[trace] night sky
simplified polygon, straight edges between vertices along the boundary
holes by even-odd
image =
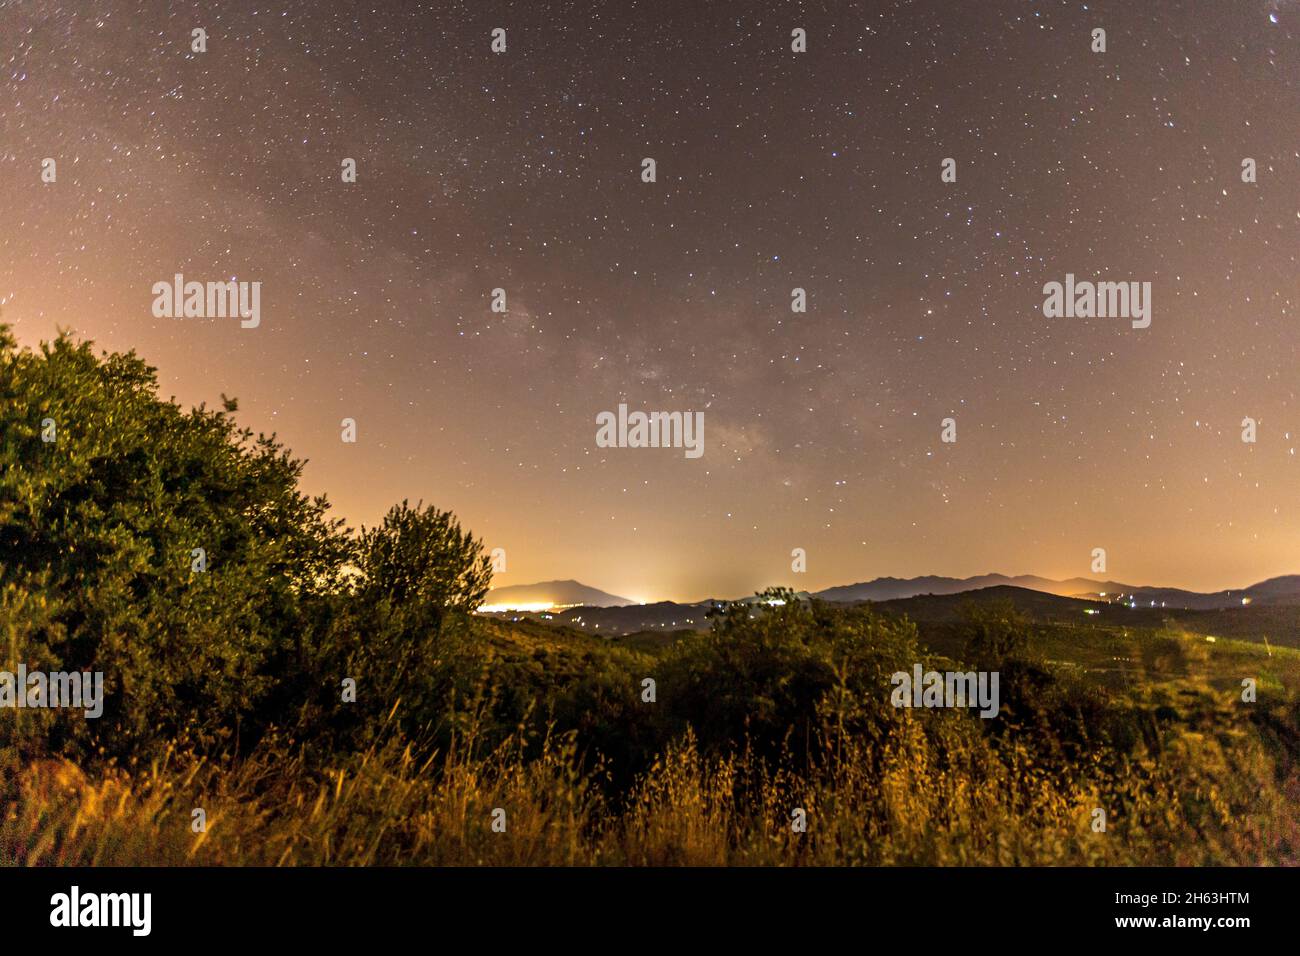
[[[373,524],[402,497],[448,508],[509,560],[498,586],[567,577],[637,599],[735,597],[777,582],[811,590],[883,575],[1028,573],[1214,590],[1300,570],[1300,363],[1300,6],[1290,0],[862,3],[708,2],[498,3],[0,2],[0,302],[21,343],[32,345],[64,328],[157,365],[163,393],[187,404],[238,396],[241,423],[275,433],[308,464],[304,482],[354,525]],[[704,452],[596,447],[596,415],[623,402],[633,410],[704,411]],[[1152,282],[1152,326],[1135,330],[1126,318],[1044,318],[1044,283],[1081,279]],[[185,279],[261,281],[261,321],[154,318],[152,284]],[[791,573],[791,549],[807,549],[807,574]],[[1090,574],[1096,547],[1108,551],[1107,575]],[[506,289],[508,313],[490,311],[492,289]],[[657,160],[657,183],[641,182],[642,158]],[[1240,440],[1244,417],[1258,420],[1258,442]],[[794,287],[807,289],[807,313],[790,311]],[[793,28],[807,30],[807,53],[791,51]],[[57,182],[41,182],[43,158],[57,160]],[[207,30],[207,53],[190,52],[196,27]],[[957,160],[957,182],[940,181],[944,158]],[[343,183],[339,164],[356,159],[357,183]],[[345,417],[357,420],[356,444],[340,440]],[[945,417],[956,419],[957,442],[939,440]],[[1106,29],[1106,53],[1091,52],[1093,28]],[[1256,159],[1258,182],[1241,182],[1245,157]],[[490,50],[495,27],[506,29],[506,53]]]

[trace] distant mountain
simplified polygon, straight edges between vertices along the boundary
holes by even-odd
[[[1141,623],[1159,622],[1170,612],[1250,611],[1249,615],[1216,620],[1221,633],[1267,621],[1269,633],[1300,633],[1300,619],[1287,608],[1300,608],[1300,575],[1280,576],[1245,588],[1206,593],[1079,578],[1055,580],[1032,575],[1012,576],[989,574],[967,578],[928,576],[909,579],[881,578],[858,584],[830,588],[812,595],[798,591],[798,596],[843,603],[873,602],[920,619],[955,620],[967,599],[979,601],[1011,596],[1023,610],[1040,620],[1075,620],[1087,608],[1100,608],[1098,622],[1123,621],[1139,623],[1132,609],[1150,611]],[[682,603],[663,601],[644,605],[570,580],[497,588],[489,593],[485,603],[497,616],[514,617],[505,607],[552,625],[566,625],[590,633],[620,635],[641,632],[668,634],[681,630],[701,630],[709,628],[709,616],[718,604],[755,604],[755,597]]]
[[[563,606],[623,607],[638,604],[633,600],[608,593],[573,580],[564,580],[522,585],[513,585],[490,590],[485,600],[486,605],[510,607]]]
[[[1300,575],[1285,575],[1261,582],[1244,589],[1243,594],[1252,598],[1252,603],[1293,603],[1300,594]]]
[[[1082,578],[1058,581],[1033,575],[1008,576],[1001,574],[986,574],[967,578],[928,576],[904,579],[885,577],[857,584],[834,587],[819,592],[815,595],[823,600],[844,602],[893,600],[926,594],[941,595],[952,594],[992,587],[1017,587],[1064,596],[1072,596],[1076,594],[1125,593],[1136,590],[1130,586],[1114,582],[1103,582]]]
[[[1033,575],[1007,576],[996,573],[966,578],[929,576],[906,579],[887,577],[857,584],[835,587],[818,592],[815,596],[824,600],[851,603],[865,601],[887,601],[923,595],[947,595],[993,587],[1016,587],[1062,596],[1146,606],[1194,609],[1211,609],[1253,604],[1300,604],[1300,575],[1289,575],[1268,580],[1246,588],[1203,593],[1171,588],[1132,585],[1113,581],[1100,581],[1084,578],[1053,580]]]

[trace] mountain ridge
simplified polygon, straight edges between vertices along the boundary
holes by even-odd
[[[1246,604],[1300,603],[1300,574],[1279,575],[1242,588],[1231,588],[1207,593],[1178,588],[1134,584],[1080,577],[1058,580],[1031,574],[1011,575],[989,573],[962,578],[937,575],[902,578],[886,576],[852,584],[834,586],[810,593],[813,598],[840,603],[880,602],[924,595],[944,595],[1004,586],[1023,588],[1064,597],[1075,597],[1156,607],[1179,607],[1189,609],[1214,609]],[[489,592],[485,603],[498,608],[513,603],[535,605],[550,601],[556,606],[625,607],[642,603],[583,584],[573,579],[496,587]],[[737,598],[722,599],[712,598],[684,602],[660,601],[653,604],[695,607],[754,600],[753,595]]]

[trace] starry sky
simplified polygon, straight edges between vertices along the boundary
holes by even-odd
[[[0,309],[24,345],[66,329],[157,365],[163,394],[187,404],[238,396],[241,423],[277,434],[307,465],[304,483],[354,526],[374,524],[403,497],[446,507],[508,560],[498,586],[567,577],[640,600],[741,596],[775,583],[811,590],[886,575],[1012,573],[1089,577],[1093,548],[1105,548],[1112,580],[1213,590],[1300,570],[1300,363],[1300,10],[1292,0],[876,2],[340,2],[0,1]],[[151,286],[180,272],[188,279],[261,281],[261,327],[242,330],[236,320],[154,318]],[[1152,282],[1152,326],[1136,331],[1125,318],[1044,318],[1043,284],[1078,278]],[[704,450],[597,448],[595,416],[623,402],[633,410],[704,411]],[[791,549],[806,549],[807,573],[791,573]],[[491,289],[506,289],[508,312],[491,312]],[[807,313],[790,311],[794,287],[807,289]],[[1258,420],[1258,442],[1240,440],[1245,416]],[[57,160],[57,182],[40,181],[43,158]],[[1244,157],[1257,160],[1258,182],[1242,183]],[[207,53],[190,51],[195,27],[207,30]],[[807,53],[791,51],[793,28],[807,30]],[[357,442],[340,440],[344,417],[357,420]],[[956,419],[957,442],[940,442],[945,417]],[[340,163],[355,158],[357,182],[342,183]],[[1106,29],[1107,52],[1092,52],[1092,29]],[[641,181],[644,157],[656,159],[657,182]],[[957,182],[940,181],[946,157],[957,160]],[[490,50],[495,27],[506,29],[506,53]]]

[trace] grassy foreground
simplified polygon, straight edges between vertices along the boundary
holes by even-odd
[[[423,749],[386,730],[366,749],[325,762],[270,736],[250,755],[222,762],[171,749],[130,770],[107,764],[87,773],[68,760],[45,759],[0,769],[0,860],[27,865],[777,865],[1296,864],[1300,839],[1297,710],[1293,694],[1300,653],[1227,641],[1208,647],[1201,636],[1140,632],[1074,634],[1082,660],[1120,659],[1129,666],[1127,688],[1115,689],[1115,670],[1064,662],[1034,675],[1036,691],[1050,706],[1028,707],[1014,695],[1002,734],[963,712],[899,711],[876,739],[854,727],[848,710],[818,715],[823,746],[811,762],[787,741],[764,754],[761,746],[711,747],[687,726],[622,787],[612,780],[609,759],[581,753],[596,728],[557,729],[556,707],[547,722],[524,721],[506,734],[485,729],[502,707],[486,683],[442,748]],[[642,669],[672,673],[672,661],[607,646],[593,637],[484,623],[476,637],[485,674],[575,692],[598,670],[600,680],[634,678]],[[1243,669],[1261,674],[1260,703],[1242,704],[1235,688]],[[1034,642],[1063,654],[1059,634],[1035,632]],[[806,811],[806,833],[792,828],[793,808]],[[755,634],[699,638],[700,647]],[[194,809],[206,813],[206,829],[195,833]],[[1094,830],[1097,808],[1106,810],[1106,830]]]

